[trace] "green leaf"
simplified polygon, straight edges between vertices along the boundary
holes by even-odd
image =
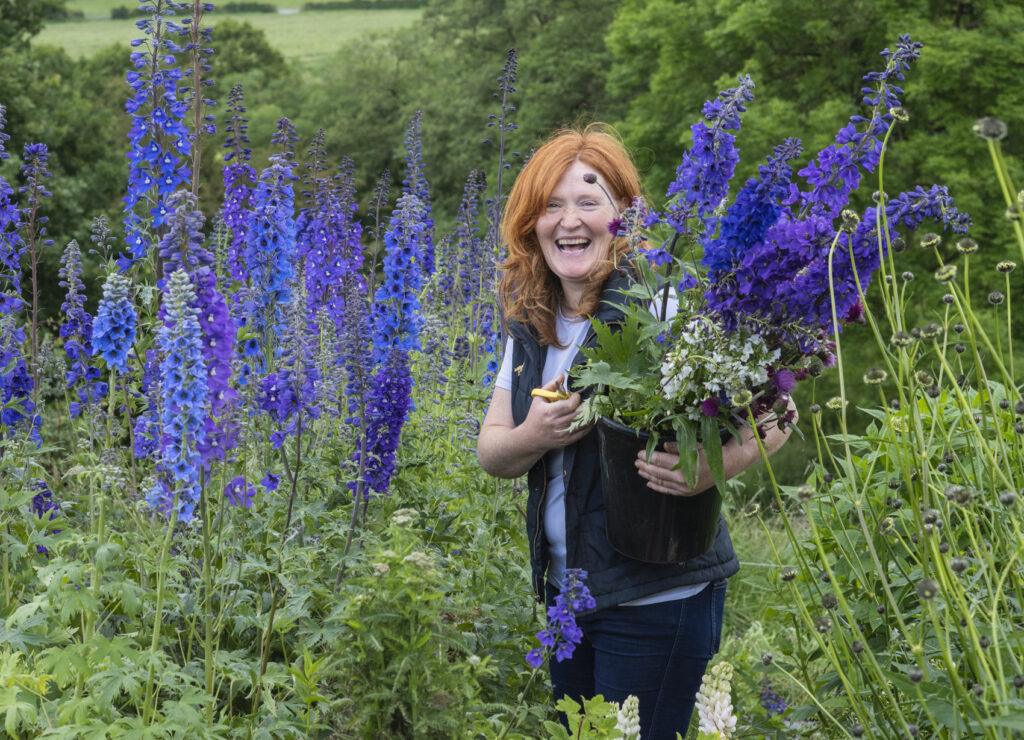
[[[724,473],[722,446],[717,419],[713,418],[703,418],[701,424],[701,436],[704,452],[713,476],[714,481],[719,490],[723,490],[725,482]]]

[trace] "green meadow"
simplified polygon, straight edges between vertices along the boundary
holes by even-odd
[[[418,9],[315,11],[282,14],[254,13],[212,14],[214,28],[217,18],[229,17],[244,22],[264,31],[270,44],[279,50],[287,59],[307,62],[325,58],[333,53],[346,41],[417,23],[422,11]],[[90,56],[106,46],[119,43],[127,44],[140,34],[131,20],[110,20],[110,8],[129,4],[124,0],[72,0],[67,7],[85,12],[87,20],[55,23],[45,27],[34,42],[62,47],[72,56],[78,58]],[[296,0],[276,3],[283,9],[302,4]]]

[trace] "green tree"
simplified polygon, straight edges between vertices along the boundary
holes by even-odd
[[[25,47],[31,38],[41,30],[47,19],[54,17],[64,10],[65,0],[0,0],[0,48]]]

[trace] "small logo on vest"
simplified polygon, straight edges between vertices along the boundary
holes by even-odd
[[[525,366],[525,363],[523,363],[518,366],[513,368],[514,371],[517,376],[521,376],[521,374]]]

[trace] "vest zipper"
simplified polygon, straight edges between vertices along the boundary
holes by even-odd
[[[546,462],[543,456],[540,461],[542,470],[542,488],[540,497],[538,502],[535,526],[535,533],[532,545],[533,552],[537,554],[539,560],[541,557],[541,552],[539,548],[539,541],[543,528],[543,523],[544,501],[546,497],[547,485]]]

